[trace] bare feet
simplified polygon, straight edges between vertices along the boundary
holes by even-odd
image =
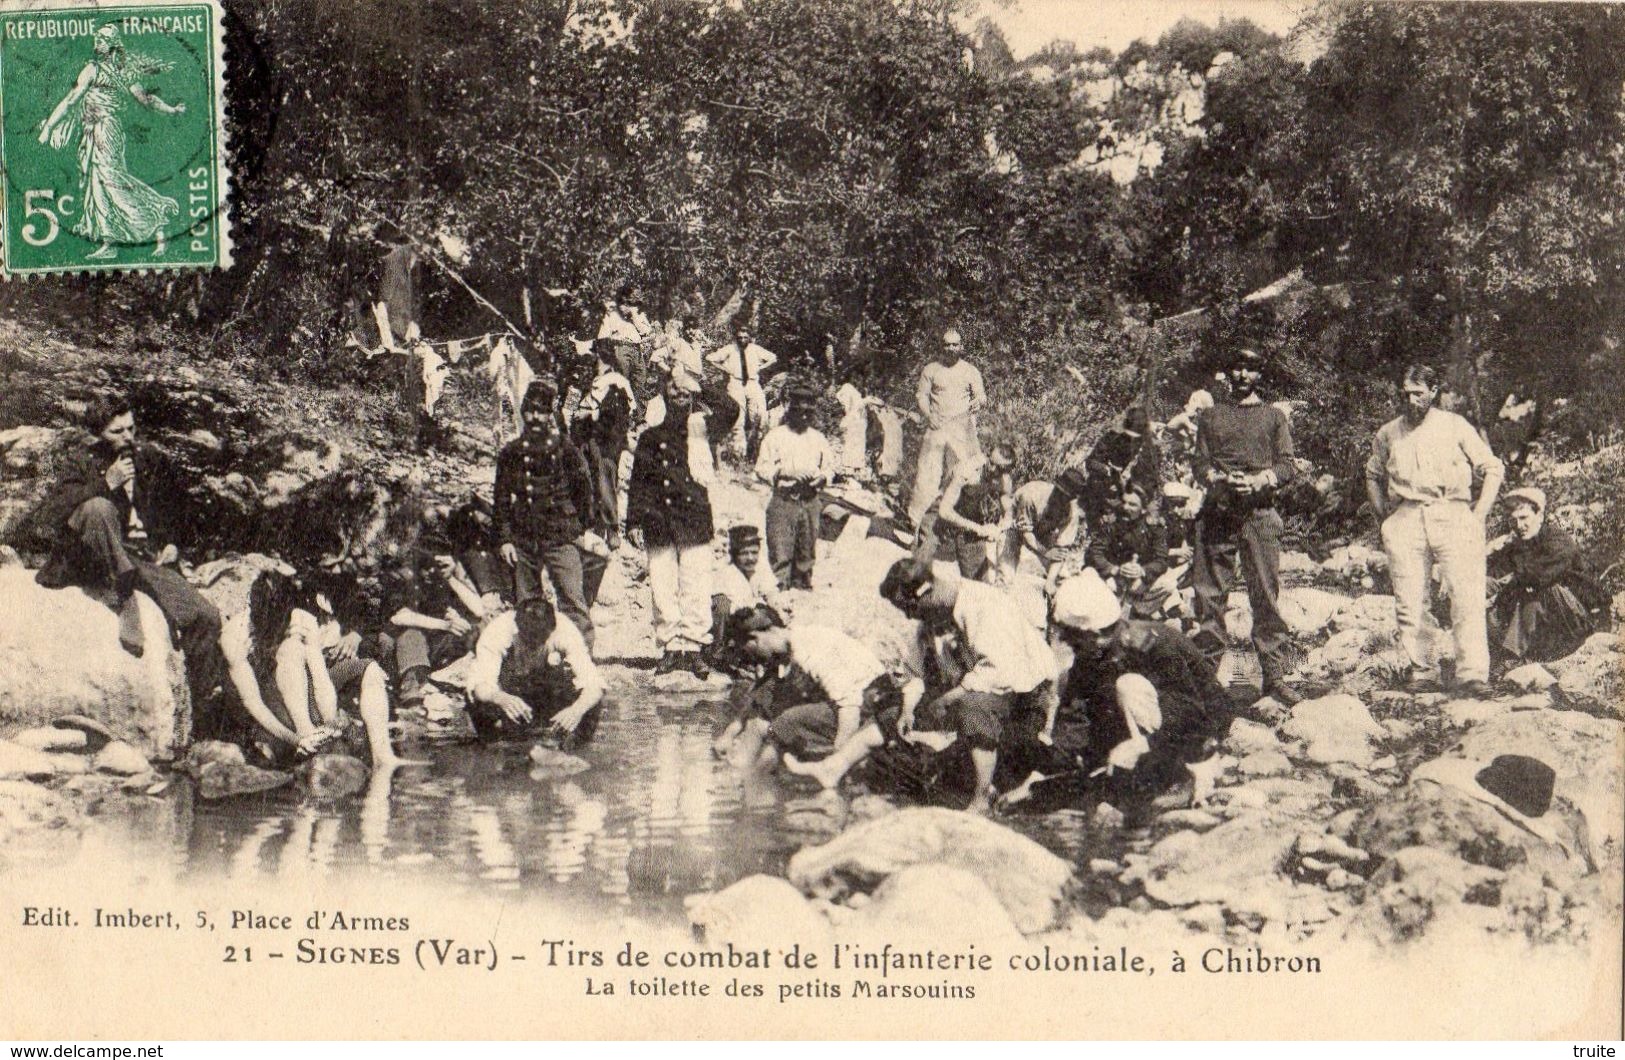
[[[803,760],[786,751],[782,757],[784,767],[790,773],[815,779],[825,790],[832,790],[837,786],[840,778],[834,775],[827,765],[827,760]]]

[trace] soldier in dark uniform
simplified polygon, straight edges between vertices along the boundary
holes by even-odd
[[[581,548],[584,531],[596,524],[596,496],[586,461],[564,433],[557,406],[558,392],[550,380],[539,378],[532,383],[521,405],[525,431],[498,454],[494,495],[494,515],[502,556],[514,568],[517,594],[521,599],[540,592],[540,572],[545,566],[557,596],[558,608],[580,631],[590,647],[594,636],[589,610],[607,565],[607,558]]]
[[[660,674],[686,669],[703,678],[709,671],[700,654],[711,641],[712,541],[714,530],[709,489],[715,475],[713,447],[731,428],[738,413],[738,404],[718,387],[703,388],[685,371],[674,372],[667,383],[665,420],[645,430],[637,443],[628,492],[627,528],[634,543],[646,549],[655,616],[655,636],[663,654],[655,669]]]
[[[1168,570],[1169,560],[1167,528],[1161,516],[1147,504],[1146,498],[1137,490],[1130,489],[1124,492],[1112,515],[1101,522],[1087,552],[1088,561],[1104,579],[1114,579],[1117,589],[1136,617],[1151,617],[1157,610],[1157,601],[1152,598],[1149,587]]]
[[[1262,357],[1251,350],[1240,350],[1227,371],[1233,400],[1217,404],[1201,418],[1196,443],[1195,470],[1208,492],[1196,521],[1192,575],[1197,619],[1201,627],[1195,639],[1205,655],[1216,661],[1225,651],[1224,616],[1238,561],[1245,580],[1253,619],[1252,635],[1263,676],[1263,692],[1290,708],[1302,698],[1285,680],[1290,634],[1279,610],[1279,537],[1283,521],[1276,508],[1277,490],[1295,475],[1294,448],[1286,413],[1263,402],[1256,390],[1262,377]]]
[[[1150,430],[1149,417],[1144,407],[1133,405],[1124,412],[1122,425],[1110,428],[1089,452],[1085,465],[1088,476],[1088,491],[1081,499],[1084,512],[1092,528],[1102,513],[1115,502],[1127,488],[1135,488],[1144,496],[1154,496],[1161,486],[1161,457]]]

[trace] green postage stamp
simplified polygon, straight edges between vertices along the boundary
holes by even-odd
[[[224,267],[230,264],[229,185],[225,149],[222,11],[217,0],[156,0],[128,4],[65,0],[0,0],[0,172],[4,173],[2,260],[4,275]]]

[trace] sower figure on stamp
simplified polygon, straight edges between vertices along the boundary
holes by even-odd
[[[1412,364],[1403,378],[1404,413],[1378,430],[1366,468],[1368,498],[1379,519],[1393,587],[1400,642],[1411,668],[1407,684],[1414,688],[1431,688],[1437,680],[1422,649],[1420,633],[1435,565],[1450,601],[1452,631],[1456,644],[1456,680],[1465,695],[1481,696],[1488,691],[1489,655],[1486,621],[1486,556],[1485,523],[1504,479],[1504,466],[1477,431],[1463,417],[1436,407],[1440,392],[1439,376],[1432,366]],[[1476,503],[1471,496],[1474,475],[1483,479]]]
[[[835,470],[835,456],[826,436],[813,425],[819,393],[809,385],[798,381],[788,389],[785,422],[774,428],[764,437],[756,464],[756,475],[772,487],[773,492],[766,509],[766,528],[769,559],[780,589],[811,589],[822,508],[819,491],[827,485]]]
[[[33,521],[53,539],[50,560],[37,576],[38,584],[52,588],[79,586],[100,594],[120,615],[120,641],[131,654],[141,655],[145,648],[133,594],[139,591],[151,597],[163,612],[185,658],[194,704],[203,703],[222,674],[218,644],[222,621],[218,610],[172,567],[178,552],[165,538],[178,521],[175,505],[179,489],[160,454],[138,443],[134,412],[122,400],[93,411],[87,423],[98,434],[95,442],[69,459],[65,473]]]
[[[1263,692],[1289,708],[1302,698],[1286,681],[1290,632],[1279,610],[1279,536],[1283,523],[1275,505],[1276,490],[1295,474],[1293,441],[1285,412],[1263,402],[1257,391],[1262,375],[1262,357],[1244,348],[1236,353],[1227,371],[1233,400],[1213,406],[1199,421],[1194,468],[1209,491],[1196,522],[1192,574],[1199,631],[1195,640],[1215,664],[1226,648],[1224,617],[1238,562],[1246,584],[1252,616],[1252,638],[1263,674]]]
[[[607,558],[581,546],[587,529],[594,521],[596,495],[586,461],[564,435],[558,409],[558,394],[550,380],[538,377],[528,389],[521,405],[525,433],[502,449],[497,459],[494,510],[503,558],[515,569],[516,595],[522,599],[540,591],[540,572],[545,566],[558,599],[558,610],[580,630],[590,649],[594,635],[589,609],[607,565]]]
[[[74,86],[38,128],[38,141],[60,150],[67,146],[76,128],[80,139],[78,154],[81,214],[73,233],[100,245],[86,257],[99,261],[116,257],[115,244],[152,246],[159,257],[165,250],[165,226],[175,221],[181,209],[175,199],[163,195],[130,173],[125,155],[126,136],[120,115],[127,94],[142,106],[167,116],[185,113],[185,103],[169,104],[142,86],[140,79],[169,69],[168,62],[127,52],[117,26],[104,25],[94,33],[94,56],[81,71]]]

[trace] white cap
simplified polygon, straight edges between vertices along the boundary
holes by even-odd
[[[1087,568],[1059,585],[1055,595],[1051,614],[1055,623],[1086,632],[1096,632],[1106,629],[1119,620],[1122,610],[1117,597],[1093,569]]]

